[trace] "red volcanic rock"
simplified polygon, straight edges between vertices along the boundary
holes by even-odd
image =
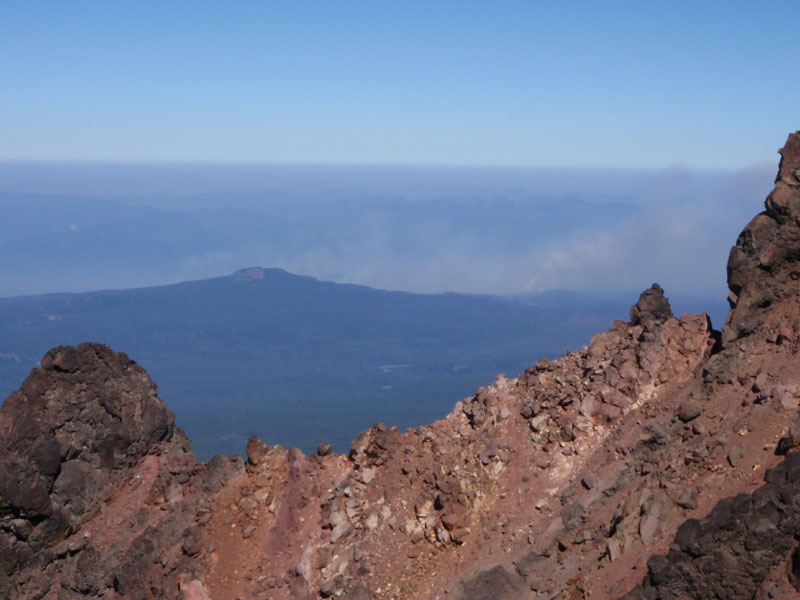
[[[692,400],[686,400],[680,405],[678,415],[681,421],[685,423],[693,420],[699,416],[702,412],[702,409],[698,403]]]
[[[263,280],[266,275],[266,269],[259,267],[252,267],[250,268],[242,269],[237,271],[231,275],[232,279],[236,282],[239,283]]]

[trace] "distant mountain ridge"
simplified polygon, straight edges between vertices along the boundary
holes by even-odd
[[[253,267],[219,278],[155,287],[0,299],[0,396],[8,395],[47,349],[56,344],[92,340],[124,348],[153,375],[177,416],[178,423],[190,433],[200,456],[241,451],[248,435],[254,434],[309,451],[326,441],[342,451],[356,433],[375,421],[388,419],[402,426],[417,425],[443,416],[453,404],[497,372],[515,373],[536,357],[558,355],[571,346],[586,344],[597,323],[615,319],[603,307],[594,314],[588,306],[537,308],[500,298],[452,294],[428,295],[386,291],[350,284],[338,284],[291,274],[282,269]]]
[[[475,289],[485,277],[507,274],[509,261],[541,249],[543,242],[593,228],[608,227],[637,215],[636,206],[618,202],[593,203],[575,196],[518,199],[465,197],[413,202],[400,198],[386,198],[353,194],[280,195],[275,193],[222,195],[213,199],[189,198],[164,206],[130,205],[123,201],[64,195],[0,193],[0,257],[0,296],[160,285],[225,274],[251,262],[284,267],[291,271],[315,274],[330,280],[367,282],[374,286],[401,289]],[[467,273],[482,273],[484,277],[469,276],[472,286],[466,286]],[[502,284],[508,287],[512,278],[505,276]],[[483,290],[502,292],[487,284]]]

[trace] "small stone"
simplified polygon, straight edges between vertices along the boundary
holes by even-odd
[[[450,542],[450,536],[449,532],[445,529],[441,527],[437,527],[435,531],[437,539],[441,544],[446,545]]]
[[[659,535],[663,534],[669,525],[672,502],[663,491],[657,490],[646,498],[642,504],[640,510],[641,514],[638,531],[643,543],[648,544],[655,540]]]
[[[340,523],[332,530],[330,542],[334,543],[347,535],[352,531],[352,527],[349,522],[344,522]]]
[[[269,453],[269,446],[264,443],[252,434],[247,441],[246,450],[249,462],[253,465],[257,466],[263,462]]]
[[[251,525],[247,525],[242,528],[242,535],[243,539],[249,539],[252,535],[256,529],[255,525],[249,524]]]
[[[535,417],[531,419],[530,424],[530,429],[536,433],[540,433],[544,427],[546,423],[549,418],[549,415],[545,413],[541,413]]]
[[[685,489],[676,497],[676,502],[680,507],[688,510],[692,510],[698,507],[699,503],[698,498],[698,488],[695,486]]]
[[[271,514],[275,514],[277,511],[280,505],[280,500],[276,497],[274,497],[268,509]]]
[[[326,456],[332,453],[332,448],[331,444],[327,443],[323,443],[318,446],[317,451],[318,456]]]
[[[365,484],[369,484],[374,480],[376,472],[374,468],[365,468],[361,473],[360,478],[361,482]]]
[[[561,512],[561,516],[564,526],[567,531],[574,529],[581,520],[584,513],[584,507],[578,502],[572,502],[564,507]]]
[[[680,404],[678,415],[679,419],[684,423],[689,422],[698,417],[702,411],[699,405],[692,400],[686,400]]]
[[[800,414],[795,414],[789,427],[787,432],[779,441],[775,452],[779,455],[784,455],[791,449],[800,445]]]
[[[583,530],[574,538],[573,543],[576,544],[581,544],[588,541],[592,541],[592,533],[588,530]]]
[[[728,462],[732,467],[736,467],[745,456],[745,452],[744,448],[740,446],[737,446],[731,449],[727,457]]]
[[[594,416],[597,412],[599,408],[599,404],[592,396],[588,396],[582,400],[580,407],[580,414],[586,417],[590,417]]]
[[[85,535],[79,535],[73,539],[68,542],[67,548],[70,553],[76,553],[81,550],[87,545],[89,537]]]
[[[329,597],[337,593],[343,588],[344,578],[340,573],[333,578],[321,584],[319,590],[320,596],[325,597]]]
[[[757,393],[763,390],[767,380],[767,374],[761,371],[756,378],[751,388],[754,393]]]
[[[786,392],[780,395],[780,401],[781,407],[785,410],[793,410],[793,411],[798,409],[798,399]]]
[[[19,538],[24,540],[28,538],[32,532],[34,526],[26,519],[19,518],[11,520],[11,529]],[[82,538],[85,540],[85,536],[79,536]]]

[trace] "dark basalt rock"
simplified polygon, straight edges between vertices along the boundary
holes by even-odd
[[[63,598],[101,596],[112,588],[131,597],[145,597],[145,589],[162,589],[164,598],[177,593],[177,583],[163,573],[175,568],[175,564],[163,564],[165,549],[182,544],[184,532],[193,521],[196,504],[163,516],[157,528],[150,528],[140,544],[122,535],[108,542],[102,551],[80,533],[83,525],[101,512],[103,503],[124,486],[130,472],[148,456],[169,455],[178,461],[171,466],[173,473],[159,473],[156,483],[174,475],[188,481],[188,469],[196,462],[184,433],[174,425],[173,416],[156,394],[156,387],[142,368],[125,355],[100,344],[84,344],[74,347],[57,347],[48,352],[19,389],[6,399],[0,411],[0,598],[42,597],[51,592]]]
[[[524,588],[524,581],[516,572],[512,572],[500,565],[488,568],[478,573],[473,577],[462,583],[454,593],[454,599],[459,600],[510,600],[514,598],[519,598]]]
[[[651,287],[643,292],[635,305],[631,307],[630,312],[631,323],[634,325],[641,325],[647,329],[651,328],[656,324],[664,323],[674,316],[671,309],[668,299],[664,296],[664,290],[655,282]]]
[[[784,147],[780,150],[781,160],[774,188],[765,201],[766,210],[755,217],[740,234],[735,245],[730,252],[727,268],[728,285],[730,290],[729,301],[732,308],[722,334],[723,346],[759,327],[773,304],[787,298],[797,298],[800,293],[800,180],[800,131],[790,134]]]
[[[156,388],[143,369],[125,355],[100,344],[83,344],[76,347],[57,347],[48,352],[41,361],[41,368],[34,369],[21,388],[6,400],[0,414],[0,495],[4,499],[0,515],[16,514],[31,518],[48,516],[56,505],[65,507],[73,519],[80,520],[95,493],[108,479],[113,471],[134,465],[154,444],[170,437],[174,431],[173,416],[156,394]]]
[[[640,585],[625,596],[626,600],[696,598],[714,598],[747,599],[754,598],[761,585],[776,566],[786,563],[792,568],[798,546],[796,537],[800,532],[800,454],[792,453],[780,464],[765,474],[766,484],[752,493],[743,493],[719,502],[709,515],[702,520],[692,519],[686,521],[677,530],[671,550],[666,556],[656,554],[648,562],[648,574]]]

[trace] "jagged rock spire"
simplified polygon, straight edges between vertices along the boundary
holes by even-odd
[[[800,131],[789,135],[785,145],[780,151],[781,159],[774,189],[765,201],[766,210],[755,217],[740,234],[730,253],[727,267],[728,285],[730,290],[729,301],[732,308],[723,331],[722,342],[726,344],[747,334],[763,324],[768,313],[773,311],[776,303],[800,295],[800,181]],[[782,325],[776,321],[775,326]]]
[[[634,325],[641,325],[649,329],[653,324],[665,322],[674,316],[668,299],[664,296],[664,291],[659,284],[654,283],[651,287],[643,292],[636,304],[631,307],[630,311],[631,323]]]

